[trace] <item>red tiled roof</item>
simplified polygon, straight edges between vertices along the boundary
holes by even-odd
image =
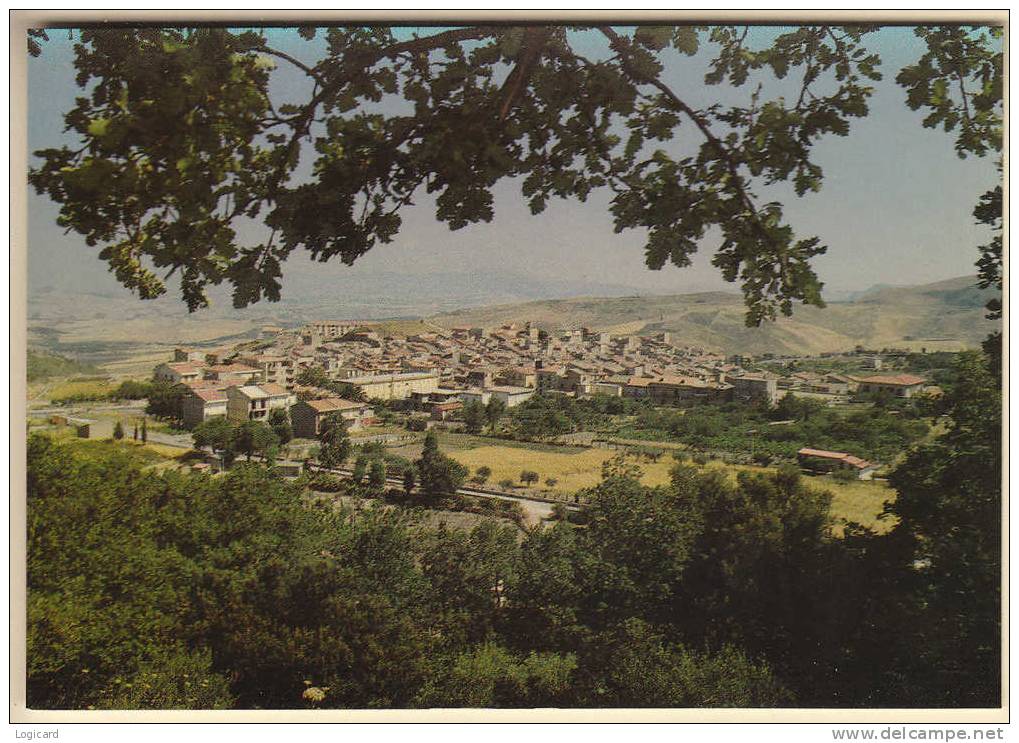
[[[809,448],[802,448],[796,454],[803,456],[841,461],[851,465],[859,469],[863,469],[872,465],[868,461],[847,453],[813,449]]]
[[[322,413],[334,412],[342,410],[347,410],[358,409],[368,407],[364,403],[360,403],[347,400],[340,398],[333,397],[324,399],[310,400],[304,402],[317,412]]]
[[[227,396],[225,390],[221,388],[212,388],[206,387],[204,388],[195,388],[191,390],[191,394],[201,399],[206,402],[227,402]]]

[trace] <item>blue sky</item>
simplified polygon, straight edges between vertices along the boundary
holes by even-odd
[[[826,171],[822,192],[800,199],[779,188],[788,219],[800,236],[818,235],[830,249],[814,262],[821,279],[833,290],[861,289],[877,283],[906,284],[929,282],[975,272],[976,246],[986,241],[986,231],[974,225],[971,212],[977,196],[993,185],[997,176],[992,158],[962,160],[955,156],[950,135],[922,128],[922,115],[906,108],[904,91],[893,82],[897,70],[921,55],[921,46],[909,28],[891,27],[870,35],[868,45],[882,56],[884,80],[876,84],[869,117],[853,122],[849,137],[829,137],[816,146],[815,159]],[[520,196],[518,183],[506,182],[496,186],[496,220],[454,232],[434,220],[434,208],[427,197],[403,212],[404,227],[394,243],[376,248],[353,266],[315,264],[295,255],[284,268],[284,302],[288,270],[303,281],[333,281],[382,272],[502,272],[538,276],[564,274],[594,282],[624,284],[650,294],[738,288],[724,282],[709,264],[716,242],[706,238],[692,268],[650,271],[643,266],[643,235],[636,231],[613,234],[607,194],[596,194],[585,204],[552,201],[543,216],[532,217]],[[118,285],[97,256],[77,235],[66,235],[55,225],[56,205],[29,192],[29,285],[116,291]],[[75,87],[72,48],[66,31],[52,31],[41,57],[29,59],[28,130],[30,150],[66,142],[61,118],[80,91]],[[692,59],[673,55],[666,59],[665,80],[693,105],[749,100],[751,85],[737,90],[703,85],[704,63],[712,51],[708,46]],[[305,42],[293,30],[271,30],[272,44],[312,63],[321,52],[321,41]],[[581,33],[574,38],[588,56],[604,53],[604,40],[596,33]],[[280,68],[273,90],[300,90],[301,76]],[[762,26],[750,37],[762,43],[779,30]],[[781,85],[770,90],[781,95]]]

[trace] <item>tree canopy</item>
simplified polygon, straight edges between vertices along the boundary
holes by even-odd
[[[455,229],[494,218],[492,187],[502,179],[518,179],[532,213],[543,211],[551,197],[584,201],[595,189],[610,189],[615,231],[643,230],[647,267],[686,266],[703,241],[721,236],[712,260],[726,280],[742,284],[750,325],[791,310],[798,301],[822,306],[821,287],[810,261],[826,249],[820,236],[801,236],[784,217],[782,204],[762,196],[772,184],[788,182],[799,196],[822,188],[823,176],[812,147],[827,135],[846,136],[853,120],[865,116],[882,61],[866,45],[875,27],[818,25],[794,28],[754,44],[745,26],[663,27],[467,26],[412,35],[383,26],[298,29],[318,59],[311,64],[273,46],[265,31],[218,28],[83,29],[76,51],[77,82],[84,92],[64,119],[82,146],[43,149],[29,182],[60,205],[59,222],[95,246],[121,283],[147,299],[166,292],[166,277],[178,271],[182,297],[192,311],[206,304],[209,285],[230,284],[236,307],[280,298],[282,263],[298,248],[323,262],[337,257],[348,265],[401,230],[401,212],[423,193],[436,195],[436,218]],[[1000,152],[1002,133],[1000,28],[924,26],[915,30],[928,49],[919,62],[897,72],[909,106],[929,112],[924,124],[956,133],[959,154]],[[693,105],[665,68],[667,54],[700,66],[702,48],[710,51],[702,82],[749,91],[749,105]],[[308,80],[310,93],[301,102],[282,101],[269,85],[277,65],[290,65]],[[1000,242],[989,244],[981,269],[992,284],[1000,271]],[[609,51],[591,59],[577,39],[584,32],[604,39]],[[237,229],[247,219],[263,225],[262,240],[249,245]],[[793,95],[764,96],[764,80],[789,80]],[[978,218],[994,226],[994,193]],[[30,53],[42,53],[38,33],[31,38]]]

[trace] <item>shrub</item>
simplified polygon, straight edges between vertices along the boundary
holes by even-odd
[[[514,488],[514,481],[509,478],[505,478],[498,483],[500,487],[505,490],[509,490]]]
[[[695,464],[703,466],[709,462],[709,456],[703,453],[697,453],[692,456],[692,460]]]

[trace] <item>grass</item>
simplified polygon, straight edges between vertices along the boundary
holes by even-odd
[[[615,456],[617,452],[601,449],[586,449],[572,453],[541,451],[521,447],[484,445],[471,448],[447,449],[449,455],[469,468],[472,474],[481,466],[488,466],[493,471],[487,482],[493,484],[509,478],[519,487],[521,470],[531,470],[539,474],[541,480],[528,490],[541,494],[570,493],[597,485],[601,480],[602,465]],[[880,532],[888,531],[895,523],[891,519],[877,520],[885,501],[894,499],[895,492],[882,481],[858,481],[843,483],[828,477],[805,476],[805,480],[814,488],[828,490],[833,494],[832,513],[835,518],[856,522]],[[649,486],[668,485],[675,460],[664,455],[657,463],[632,459],[642,471],[642,482]],[[712,459],[703,469],[724,469],[734,478],[739,471],[768,472],[769,468],[746,465],[731,465]],[[552,488],[546,485],[545,480],[551,477],[558,481]]]
[[[49,390],[49,398],[54,402],[66,399],[83,399],[87,397],[100,398],[115,390],[118,384],[108,379],[89,379],[87,380],[71,380],[59,383]]]

